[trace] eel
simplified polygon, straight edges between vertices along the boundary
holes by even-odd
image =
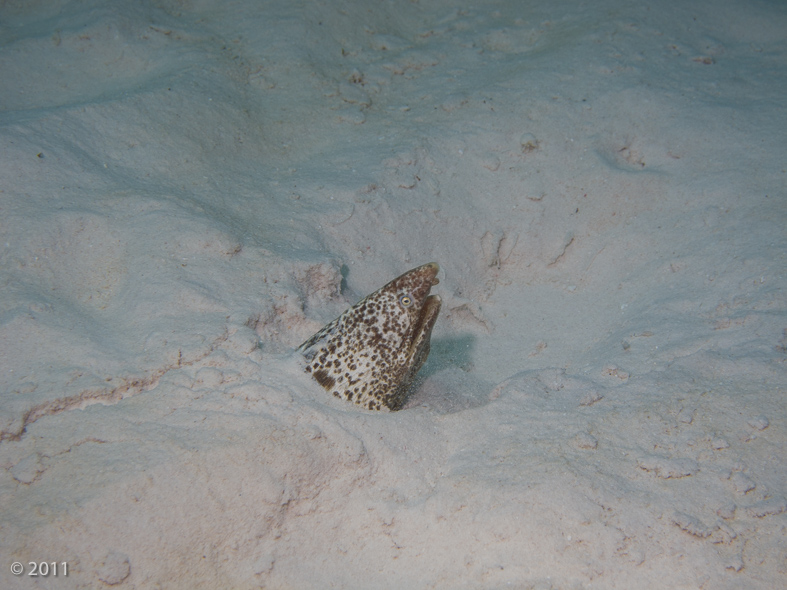
[[[307,361],[305,370],[329,393],[369,410],[400,410],[404,405],[415,377],[427,358],[430,350],[430,337],[441,307],[441,298],[437,295],[430,295],[430,289],[439,282],[436,276],[439,270],[438,263],[429,263],[408,271],[352,306],[298,347]]]

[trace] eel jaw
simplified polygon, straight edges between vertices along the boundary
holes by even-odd
[[[416,375],[427,359],[430,351],[430,337],[441,306],[441,298],[437,295],[430,295],[424,300],[423,307],[408,350],[408,357],[404,372],[393,395],[390,396],[386,404],[389,410],[394,411],[400,410],[407,402],[408,394]]]
[[[406,380],[409,384],[426,361],[430,350],[430,343],[431,333],[437,319],[441,306],[441,298],[437,295],[430,295],[425,300],[419,318],[417,326],[415,328],[409,352],[409,365],[408,374]]]

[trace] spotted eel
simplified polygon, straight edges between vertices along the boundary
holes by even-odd
[[[430,336],[441,306],[441,298],[437,295],[429,295],[431,287],[440,282],[436,277],[440,266],[436,263],[429,263],[408,271],[348,309],[297,348],[307,360],[306,370],[318,383],[335,396],[370,410],[400,410],[405,403],[415,376],[426,360],[430,350]]]

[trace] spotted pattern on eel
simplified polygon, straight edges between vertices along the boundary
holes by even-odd
[[[441,306],[439,295],[429,295],[431,287],[440,282],[436,277],[440,266],[436,263],[429,263],[408,271],[348,309],[297,348],[307,360],[306,370],[318,383],[335,396],[370,410],[399,410],[405,403],[415,376],[426,360],[430,350],[430,336]]]

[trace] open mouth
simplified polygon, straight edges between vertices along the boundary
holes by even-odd
[[[441,306],[441,298],[437,295],[430,295],[425,300],[416,325],[413,332],[413,339],[411,343],[410,354],[411,358],[423,353],[424,347],[428,352],[428,348],[432,330],[436,322]],[[421,360],[421,364],[426,360],[425,357]]]

